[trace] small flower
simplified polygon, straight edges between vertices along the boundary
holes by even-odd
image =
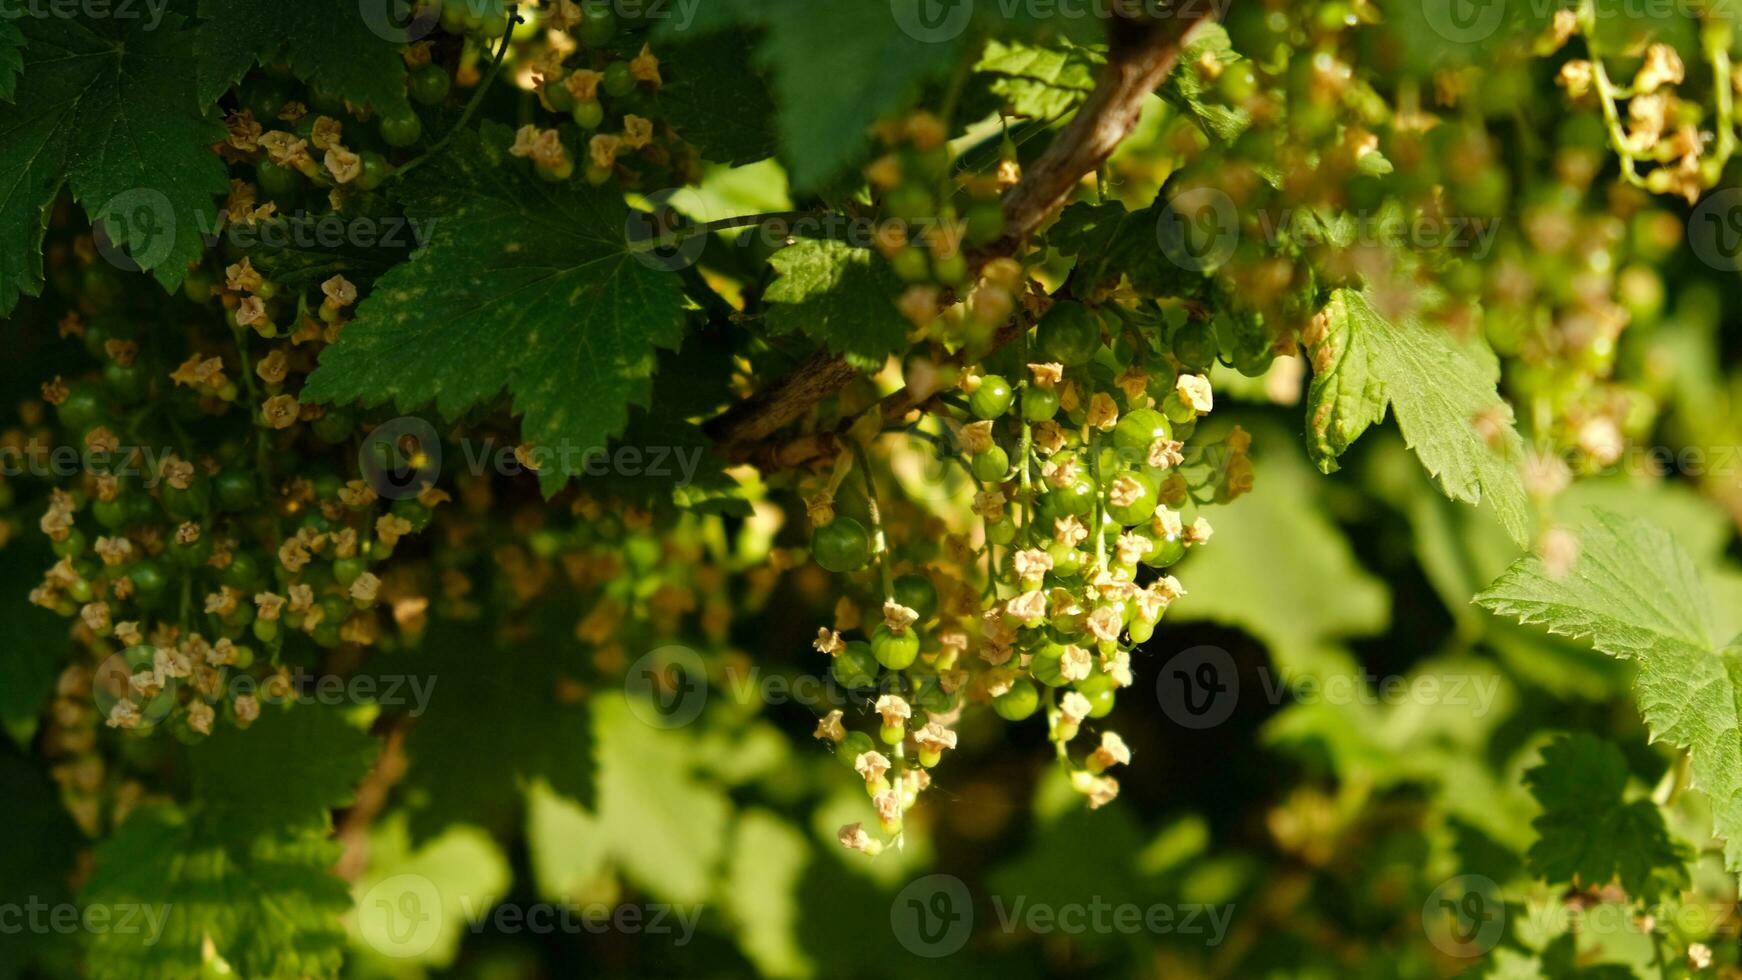
[[[1021,581],[1040,581],[1054,566],[1053,558],[1048,552],[1038,549],[1027,549],[1016,552],[1012,559],[1013,570]]]
[[[1182,375],[1176,382],[1175,393],[1180,401],[1190,407],[1200,415],[1209,414],[1213,409],[1213,393],[1209,380],[1201,375]]]
[[[627,114],[624,119],[623,146],[632,151],[639,150],[653,143],[654,126],[650,120],[633,114]]]
[[[1086,648],[1073,644],[1065,645],[1059,660],[1060,675],[1069,681],[1079,681],[1087,679],[1092,672],[1093,666],[1092,656]]]
[[[868,785],[877,783],[888,771],[891,767],[889,760],[879,752],[874,750],[858,754],[855,758],[854,765],[855,771],[861,776]]]
[[[874,839],[863,829],[861,823],[853,823],[842,827],[838,833],[838,840],[844,848],[874,856],[882,851],[882,843]]]
[[[210,735],[215,717],[215,712],[211,706],[202,701],[196,700],[189,705],[187,712],[187,722],[190,729],[204,735]]]
[[[897,829],[893,826],[899,822],[901,815],[900,795],[892,789],[879,792],[872,797],[872,802],[886,831]]]
[[[817,651],[834,657],[845,651],[846,645],[839,632],[823,627],[818,630],[817,636],[812,645]]]
[[[914,733],[915,742],[922,747],[938,751],[955,749],[958,741],[957,734],[936,721],[929,721],[926,725]]]
[[[349,306],[354,303],[358,295],[356,286],[342,275],[335,275],[322,283],[321,288],[327,300],[334,306],[341,309]]]
[[[1129,507],[1135,504],[1143,495],[1146,489],[1144,484],[1131,474],[1125,473],[1116,478],[1108,492],[1108,501],[1117,507]]]
[[[630,61],[630,70],[633,77],[639,81],[647,83],[657,89],[663,82],[660,71],[660,61],[652,52],[650,46],[644,44],[642,51]]]
[[[838,743],[844,739],[846,734],[842,724],[843,712],[839,709],[835,709],[819,720],[814,732],[814,737]]]
[[[963,450],[970,455],[978,455],[987,451],[995,444],[992,432],[994,424],[992,420],[985,420],[962,426],[961,442]]]
[[[1206,518],[1199,517],[1194,520],[1191,526],[1182,532],[1183,538],[1190,544],[1199,545],[1208,543],[1213,534],[1213,527]]]
[[[1127,399],[1134,407],[1138,404],[1140,399],[1147,402],[1146,394],[1149,382],[1149,375],[1140,367],[1134,364],[1129,367],[1116,379],[1115,384],[1126,395]]]
[[[329,150],[339,145],[342,135],[343,125],[340,121],[321,114],[314,120],[309,138],[310,144],[320,150]]]
[[[1635,77],[1634,88],[1642,94],[1652,94],[1665,85],[1681,84],[1685,77],[1685,68],[1676,50],[1668,44],[1654,43],[1647,49],[1645,62]]]
[[[1085,525],[1074,515],[1055,519],[1054,526],[1054,537],[1057,542],[1068,548],[1073,548],[1087,539],[1088,531]]]
[[[974,511],[990,523],[1000,523],[1004,519],[1006,499],[1002,491],[994,489],[975,494]]]
[[[1091,809],[1096,809],[1110,802],[1118,796],[1119,783],[1111,777],[1102,776],[1086,771],[1078,771],[1071,775],[1072,788],[1088,798]]]
[[[253,695],[241,695],[234,700],[234,713],[239,726],[245,728],[258,718],[260,711],[259,701]]]
[[[1157,439],[1150,445],[1146,460],[1149,466],[1159,469],[1167,469],[1184,463],[1183,449],[1183,442],[1166,439]]]
[[[1113,678],[1118,686],[1122,688],[1129,687],[1135,682],[1130,667],[1130,655],[1126,650],[1118,649],[1103,659],[1102,665],[1103,671]]]
[[[1118,764],[1129,764],[1131,757],[1129,749],[1118,734],[1109,731],[1103,733],[1101,744],[1090,757],[1091,770],[1097,772]]]
[[[1118,563],[1125,565],[1135,565],[1148,551],[1151,544],[1149,540],[1138,534],[1128,532],[1120,534],[1115,543],[1115,550]]]
[[[1110,431],[1116,426],[1119,415],[1117,405],[1109,394],[1097,391],[1091,398],[1088,409],[1087,420],[1089,425],[1102,431]]]
[[[1032,590],[1021,594],[1007,601],[1006,610],[1011,617],[1027,625],[1033,625],[1045,617],[1047,609],[1046,595],[1038,590]]]
[[[1087,625],[1091,633],[1099,640],[1105,643],[1116,643],[1124,625],[1122,617],[1119,611],[1109,606],[1102,606],[1095,609],[1088,618]]]
[[[589,144],[589,155],[592,166],[601,171],[612,170],[624,146],[621,137],[610,134],[598,134],[593,137]]]
[[[919,618],[916,611],[899,603],[893,599],[887,599],[883,606],[884,623],[890,631],[898,634],[903,632]]]
[[[260,593],[253,596],[258,612],[258,619],[269,622],[278,620],[285,605],[285,598],[273,593]]]
[[[885,694],[879,697],[875,704],[874,709],[881,717],[885,726],[895,727],[903,724],[912,717],[912,709],[906,700],[896,695]]]
[[[363,572],[353,582],[349,590],[350,597],[360,603],[373,603],[377,597],[381,584],[380,578],[371,572]]]
[[[1069,691],[1060,700],[1060,709],[1065,718],[1073,723],[1078,724],[1089,716],[1092,710],[1092,705],[1086,697],[1077,691]]]
[[[1080,465],[1074,455],[1046,461],[1042,468],[1042,478],[1054,488],[1065,488],[1077,481],[1080,475]]]
[[[1027,365],[1037,387],[1048,389],[1054,388],[1063,378],[1063,365],[1059,363],[1048,362],[1046,363],[1032,363]]]

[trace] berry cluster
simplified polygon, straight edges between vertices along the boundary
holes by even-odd
[[[928,772],[957,741],[953,727],[968,701],[989,705],[1001,718],[1017,723],[1044,711],[1048,732],[1077,789],[1097,807],[1117,795],[1118,783],[1106,770],[1130,758],[1122,739],[1108,730],[1078,759],[1069,748],[1088,724],[1111,713],[1118,690],[1134,682],[1131,658],[1184,588],[1167,570],[1212,536],[1208,521],[1182,512],[1236,497],[1252,486],[1249,439],[1237,426],[1213,446],[1186,447],[1214,403],[1209,381],[1189,369],[1213,359],[1213,332],[1183,316],[1152,322],[1114,304],[1097,309],[1069,299],[1055,301],[1018,346],[971,367],[937,412],[978,486],[972,507],[980,526],[972,537],[946,537],[944,558],[921,573],[894,574],[901,553],[919,550],[887,539],[864,452],[855,450],[811,496],[813,557],[826,570],[852,576],[876,561],[881,575],[881,621],[864,628],[865,639],[844,639],[842,616],[816,640],[838,682],[865,695],[876,721],[876,736],[846,730],[842,710],[826,716],[816,730],[867,783],[883,837],[852,824],[840,834],[844,846],[874,854],[900,837],[903,815],[930,780]],[[872,528],[834,509],[854,457],[864,475]]]

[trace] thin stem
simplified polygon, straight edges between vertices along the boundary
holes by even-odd
[[[872,529],[874,548],[877,555],[884,596],[891,599],[894,595],[892,570],[888,558],[888,547],[882,523],[876,488],[868,456],[862,444],[856,440],[849,440],[850,447],[861,470],[867,498],[867,510]]]
[[[501,69],[512,41],[515,28],[523,21],[517,10],[510,7],[508,27],[494,56],[491,66],[452,128],[426,152],[401,166],[391,176],[396,180],[432,159],[444,150],[458,132],[464,129],[478,109]]]

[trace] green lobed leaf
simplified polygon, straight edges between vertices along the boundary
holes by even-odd
[[[890,301],[902,291],[899,278],[874,252],[835,241],[803,240],[774,254],[769,261],[780,275],[764,294],[771,304],[767,320],[771,331],[778,334],[800,331],[848,358],[855,366],[871,371],[882,367],[889,355],[905,348],[909,323]]]
[[[772,93],[765,78],[750,63],[755,40],[744,32],[732,30],[713,37],[670,44],[660,49],[663,84],[657,95],[661,115],[682,137],[699,149],[706,160],[736,165],[751,163],[774,156],[777,146]]]
[[[23,70],[24,65],[22,53],[26,40],[22,32],[10,21],[0,21],[0,100],[10,101],[14,98],[18,74]]]
[[[770,71],[779,112],[779,133],[795,186],[812,190],[832,179],[868,151],[872,125],[910,106],[926,83],[944,77],[957,60],[965,34],[928,41],[907,32],[887,4],[854,0],[718,0],[702,7],[693,22],[672,24],[665,37],[697,36],[736,25],[764,28],[757,60]]]
[[[351,803],[356,785],[368,774],[380,747],[376,739],[350,722],[339,709],[315,704],[266,709],[247,730],[222,729],[190,749],[189,758],[195,794],[203,807],[200,816],[206,824],[220,830],[225,840],[247,840],[261,834],[298,829],[326,829],[330,811]]]
[[[1006,42],[990,41],[974,69],[983,78],[991,92],[1001,98],[1006,115],[1041,120],[1055,119],[1075,110],[1095,87],[1104,56],[1086,47],[1064,44],[1048,45],[1016,41]]]
[[[1604,885],[1617,878],[1631,897],[1651,901],[1688,885],[1686,856],[1671,837],[1658,807],[1649,799],[1625,800],[1629,774],[1624,756],[1616,746],[1594,735],[1580,733],[1562,737],[1542,750],[1542,763],[1526,772],[1525,779],[1544,812],[1532,822],[1540,837],[1528,852],[1532,872],[1551,884]]]
[[[573,671],[543,648],[503,647],[478,631],[445,623],[426,649],[396,665],[383,661],[382,670],[412,670],[436,680],[427,708],[406,738],[405,751],[410,763],[403,785],[411,801],[410,828],[417,842],[435,835],[450,823],[469,823],[503,833],[514,824],[523,790],[541,779],[563,794],[590,804],[596,797],[592,726],[587,708],[562,702],[557,693],[558,681]]]
[[[0,170],[10,175],[0,191],[0,315],[10,311],[22,295],[39,295],[43,285],[42,245],[50,207],[64,186],[140,267],[152,270],[166,288],[177,288],[204,247],[203,230],[216,227],[216,199],[230,190],[225,168],[209,147],[225,137],[223,126],[204,115],[195,91],[192,35],[173,14],[161,19],[31,17],[13,21],[27,41],[13,104],[0,106]]]
[[[394,0],[295,0],[200,0],[199,12],[203,20],[198,29],[198,72],[200,97],[207,103],[214,102],[256,64],[267,62],[281,51],[295,75],[355,104],[368,104],[383,114],[410,109],[405,86],[407,70],[398,50],[407,42],[406,31],[388,16]]]
[[[1635,697],[1652,735],[1690,753],[1694,784],[1711,799],[1716,834],[1726,839],[1726,863],[1731,870],[1742,868],[1742,723],[1742,652],[1734,644],[1724,649],[1715,639],[1715,619],[1711,601],[1691,558],[1667,532],[1647,521],[1593,508],[1590,522],[1577,529],[1578,556],[1566,570],[1552,569],[1534,555],[1519,560],[1475,600],[1496,613],[1546,627],[1551,633],[1589,638],[1600,651],[1636,662]]]
[[[630,405],[648,405],[657,351],[680,344],[685,322],[679,276],[630,250],[628,207],[616,193],[538,180],[530,165],[507,154],[513,136],[505,126],[487,125],[482,135],[461,134],[441,158],[408,180],[406,208],[409,216],[434,223],[429,244],[411,260],[383,276],[337,344],[327,349],[303,393],[309,401],[391,403],[408,412],[430,404],[449,418],[487,402],[508,388],[527,441],[553,453],[539,475],[548,495],[584,471],[587,451],[601,447],[628,424]]]
[[[1163,193],[1149,206],[1132,212],[1118,201],[1101,204],[1078,202],[1067,207],[1047,233],[1048,243],[1064,254],[1077,258],[1073,278],[1080,294],[1093,294],[1094,287],[1126,277],[1137,291],[1154,296],[1192,296],[1202,291],[1206,281],[1204,273],[1173,262],[1158,246],[1157,229],[1168,204]]]
[[[497,842],[477,827],[456,824],[420,847],[413,847],[404,814],[397,812],[381,823],[370,836],[368,850],[369,865],[352,889],[357,913],[351,919],[354,932],[366,947],[398,962],[410,961],[437,967],[450,966],[458,953],[469,924],[478,920],[508,893],[513,871]],[[423,919],[403,914],[413,910],[425,913]]]
[[[351,907],[345,883],[329,872],[343,849],[320,833],[263,836],[241,846],[219,843],[175,807],[163,805],[137,809],[96,852],[95,867],[80,896],[85,908],[109,908],[115,928],[88,933],[87,970],[91,980],[154,980],[201,975],[206,941],[237,975],[257,980],[336,976],[346,936],[338,920]],[[132,916],[130,929],[118,928],[124,915]]]
[[[1207,57],[1212,57],[1225,70],[1246,59],[1235,51],[1227,31],[1218,23],[1206,23],[1194,31],[1193,38],[1185,47],[1177,63],[1159,91],[1162,97],[1195,120],[1206,133],[1221,143],[1233,143],[1251,123],[1251,111],[1223,104],[1216,97],[1214,80],[1206,76],[1199,67]]]
[[[1325,335],[1312,347],[1314,372],[1308,395],[1308,448],[1319,468],[1327,474],[1338,469],[1338,457],[1372,425],[1382,421],[1389,406],[1408,445],[1448,497],[1476,505],[1486,499],[1513,540],[1522,545],[1529,536],[1530,514],[1520,469],[1524,445],[1513,424],[1511,409],[1496,391],[1499,369],[1494,353],[1479,339],[1462,340],[1411,315],[1394,322],[1377,310],[1366,292],[1337,289],[1325,311]],[[1485,437],[1484,425],[1495,431]]]

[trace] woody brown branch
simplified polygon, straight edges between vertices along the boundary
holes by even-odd
[[[1176,62],[1184,37],[1195,24],[1214,13],[1215,4],[1188,2],[1173,16],[1157,21],[1112,20],[1109,33],[1109,59],[1098,85],[1078,113],[1005,198],[1006,233],[994,243],[969,254],[970,269],[976,274],[991,260],[1012,255],[1061,208],[1084,177],[1097,171],[1137,125],[1145,100],[1160,86]],[[836,433],[813,434],[769,445],[772,436],[859,376],[859,370],[825,349],[816,352],[789,375],[726,411],[705,427],[724,457],[735,462],[751,462],[765,469],[792,468],[834,451]],[[904,389],[884,399],[885,422],[894,424],[919,405]],[[997,338],[1002,344],[1014,340],[1020,331],[1006,327]]]

